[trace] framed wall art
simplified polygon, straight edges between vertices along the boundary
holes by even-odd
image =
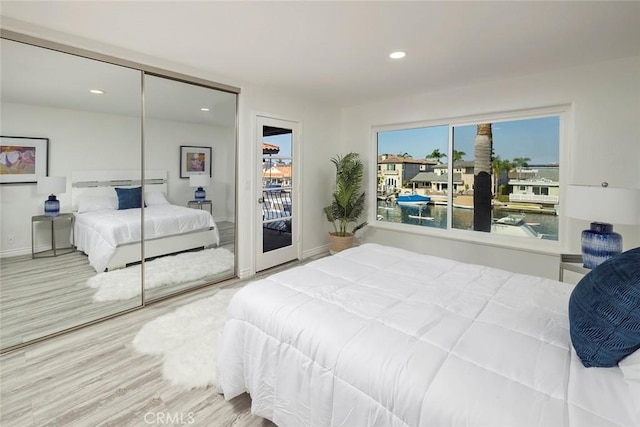
[[[0,136],[0,184],[17,183],[36,183],[39,177],[43,177],[48,175],[48,152],[49,138],[43,138],[22,137],[6,136]]]
[[[191,146],[180,146],[180,178],[188,178],[193,175],[200,175],[204,174],[210,177],[212,176],[211,166],[212,162],[212,151],[211,147]]]

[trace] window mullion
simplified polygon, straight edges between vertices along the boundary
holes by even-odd
[[[447,175],[448,173],[447,188],[447,230],[451,230],[453,227],[453,198],[454,194],[453,177],[453,144],[454,128],[452,125],[448,125],[448,149],[447,158],[449,159],[448,164],[448,168]]]

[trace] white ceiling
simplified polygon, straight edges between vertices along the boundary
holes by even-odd
[[[243,82],[279,88],[316,100],[344,106],[360,104],[390,97],[563,68],[617,58],[640,55],[640,2],[581,2],[481,2],[319,1],[275,2],[219,1],[67,2],[2,1],[2,16],[181,64],[228,79],[225,83]],[[388,53],[397,49],[405,50],[408,56],[399,62],[388,59]]]

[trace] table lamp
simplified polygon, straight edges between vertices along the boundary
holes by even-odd
[[[59,215],[60,209],[60,203],[56,198],[56,194],[61,194],[66,192],[66,177],[62,176],[48,176],[39,178],[37,182],[37,193],[42,194],[49,195],[48,199],[44,202],[44,215],[48,217],[55,217]]]
[[[210,185],[210,176],[203,174],[197,175],[191,175],[189,178],[189,185],[192,187],[197,187],[197,188],[194,194],[194,199],[201,202],[205,200],[206,196],[206,191],[202,188]]]
[[[581,235],[581,244],[583,263],[584,267],[594,268],[606,260],[622,252],[622,236],[613,231],[613,224],[625,224],[630,225],[640,223],[640,190],[633,189],[608,187],[608,183],[604,182],[599,186],[579,185],[571,185],[567,187],[566,207],[565,212],[568,217],[592,221],[588,230],[584,230]]]

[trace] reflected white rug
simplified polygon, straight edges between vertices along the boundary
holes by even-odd
[[[181,386],[188,389],[212,386],[217,386],[216,363],[218,344],[222,334],[229,302],[239,288],[221,290],[213,296],[184,306],[171,313],[159,317],[144,325],[133,340],[134,347],[138,352],[149,355],[158,355],[163,356],[162,376],[173,385]]]
[[[161,257],[145,263],[145,289],[151,289],[193,281],[234,269],[234,253],[224,248],[214,248],[195,252],[188,252],[170,256]],[[141,265],[136,265],[113,271],[100,273],[87,280],[87,286],[98,289],[92,298],[97,302],[129,299],[140,295],[141,281]]]

